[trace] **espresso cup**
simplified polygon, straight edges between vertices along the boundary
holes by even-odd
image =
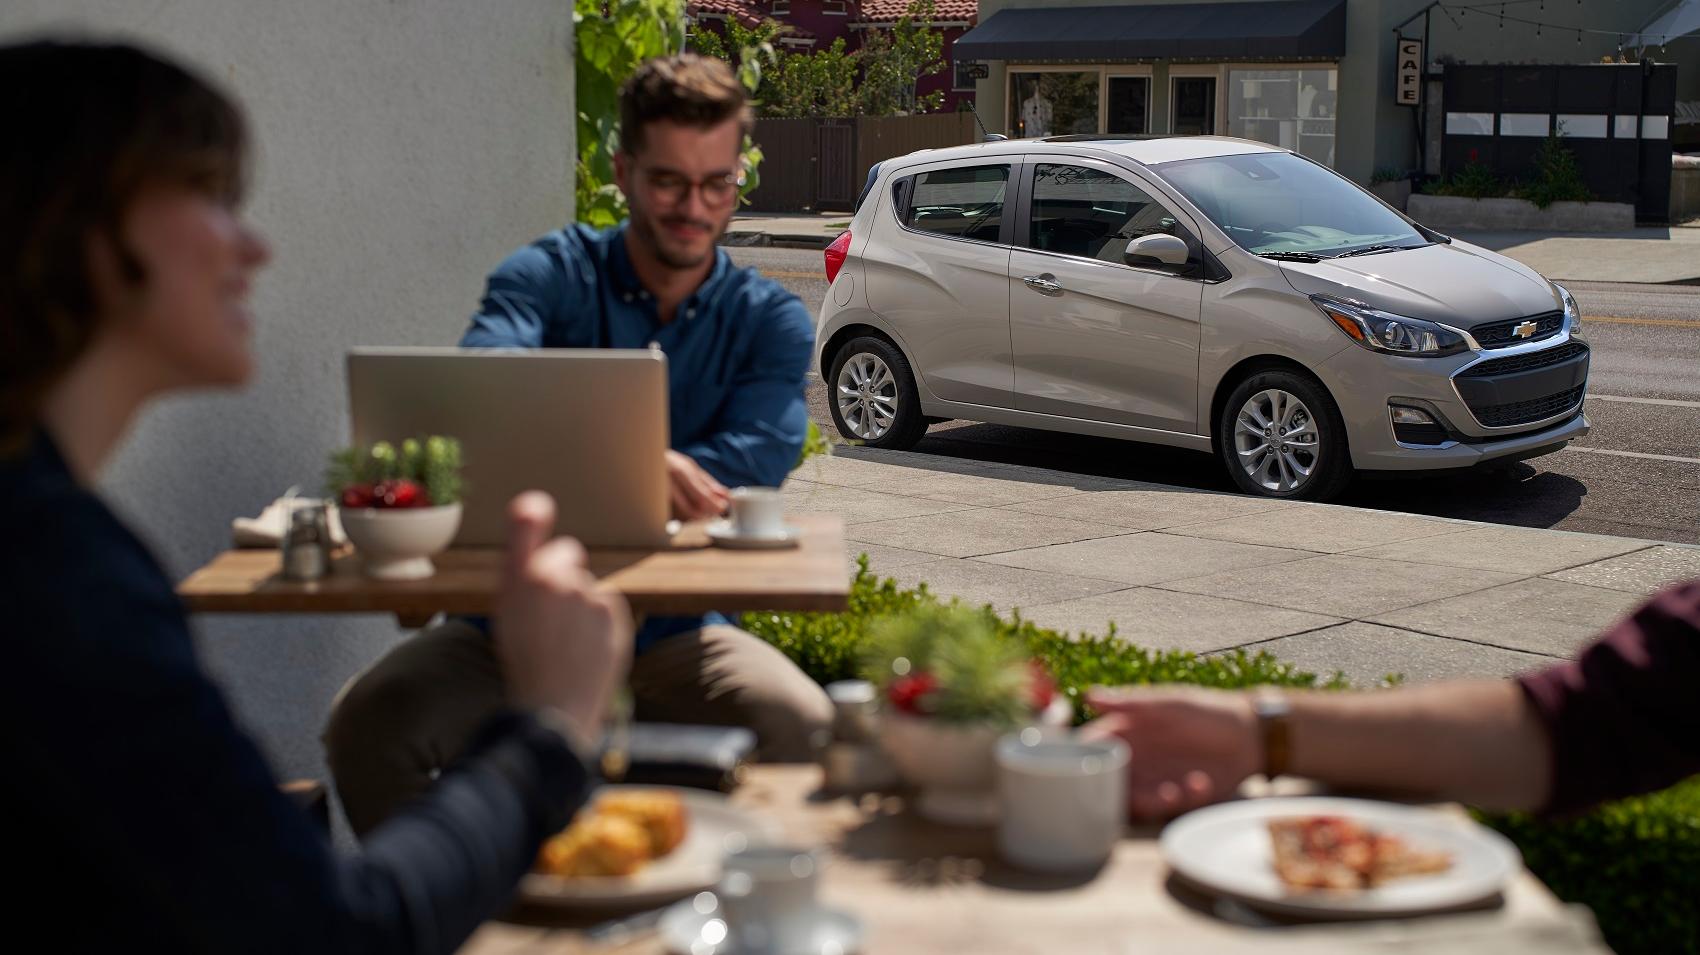
[[[1105,863],[1122,835],[1126,811],[1126,771],[1130,757],[1127,746],[1118,740],[1085,742],[1072,734],[1048,733],[1030,729],[1001,738],[996,748],[1001,812],[998,842],[1001,855],[1015,866],[1038,872],[1072,872],[1093,869]]]
[[[731,854],[725,859],[723,876],[717,894],[730,937],[740,955],[758,955],[786,953],[805,950],[813,934],[818,917],[816,898],[821,861],[813,850],[782,846],[759,846]]]
[[[733,529],[740,536],[765,538],[782,537],[785,533],[783,496],[777,488],[755,487],[740,487],[730,491],[731,517]]]

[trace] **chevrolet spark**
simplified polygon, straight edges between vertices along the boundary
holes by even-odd
[[[1130,140],[1061,136],[922,151],[875,166],[849,228],[825,250],[829,288],[817,325],[818,361],[836,428],[850,442],[881,448],[909,449],[936,420],[963,419],[1158,443],[1214,453],[1244,492],[1323,501],[1339,493],[1357,472],[1441,472],[1555,452],[1590,430],[1583,409],[1590,355],[1574,298],[1521,263],[1427,229],[1321,164],[1265,144],[1217,137]]]

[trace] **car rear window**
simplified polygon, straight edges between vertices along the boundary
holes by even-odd
[[[903,223],[911,229],[950,237],[989,242],[999,242],[1010,169],[1008,165],[963,167],[929,171],[915,176],[907,203],[900,213]]]

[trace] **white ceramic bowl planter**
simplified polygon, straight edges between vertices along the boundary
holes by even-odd
[[[443,506],[400,508],[340,508],[340,517],[344,530],[361,558],[367,575],[381,580],[419,580],[431,577],[436,571],[431,557],[447,549],[458,531],[462,517],[462,506],[459,502]]]
[[[998,801],[995,749],[998,739],[1012,730],[1004,725],[946,722],[934,718],[889,711],[881,717],[881,743],[905,780],[920,791],[916,809],[924,818],[949,825],[986,826],[997,823]],[[1071,716],[1071,705],[1060,694],[1032,720],[1035,725],[1050,728],[1067,727]]]

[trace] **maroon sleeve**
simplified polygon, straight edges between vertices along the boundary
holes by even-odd
[[[1518,681],[1547,727],[1552,744],[1553,782],[1546,813],[1570,813],[1603,801],[1658,790],[1700,771],[1700,583],[1698,579],[1657,594],[1571,662],[1522,676]]]

